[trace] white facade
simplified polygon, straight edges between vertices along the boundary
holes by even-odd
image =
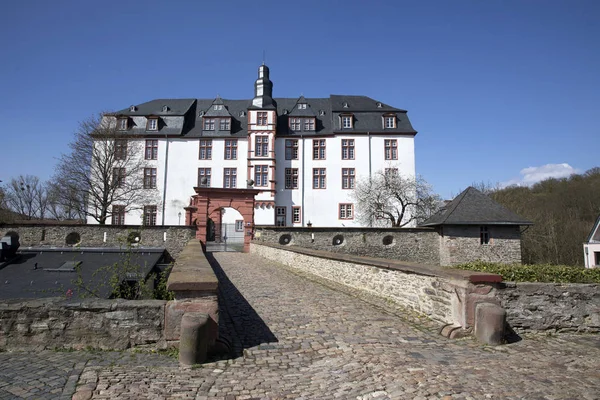
[[[246,102],[244,110],[238,105],[241,101],[216,99],[212,103],[199,99],[181,100],[171,107],[168,100],[156,100],[106,117],[114,120],[128,118],[129,140],[141,142],[143,148],[148,140],[156,141],[158,148],[156,159],[147,160],[148,168],[156,168],[156,189],[160,194],[156,221],[158,225],[185,225],[185,209],[199,184],[200,168],[206,176],[210,168],[210,187],[232,187],[231,173],[235,171],[235,188],[253,188],[263,190],[256,197],[254,225],[314,226],[318,227],[359,226],[351,196],[353,183],[391,167],[404,176],[415,176],[414,131],[404,111],[387,106],[363,96],[332,96],[328,99],[272,99],[272,86],[266,66],[260,66],[254,100]],[[230,131],[224,132],[214,128],[208,133],[203,122],[208,118],[232,120]],[[125,214],[125,225],[139,225],[143,220],[142,211],[130,211]],[[159,129],[165,131],[164,136],[148,130],[148,120],[160,117]],[[298,115],[305,129],[289,130],[286,121]],[[223,223],[236,223],[241,217],[238,212],[223,213]],[[201,156],[201,143],[210,145],[211,157]],[[286,143],[297,144],[297,154],[286,153]],[[236,155],[227,152],[226,143],[236,142]],[[391,142],[394,148],[393,155],[385,151]],[[234,132],[233,126],[236,121],[241,128]],[[304,121],[311,121],[314,125],[304,125]],[[179,115],[169,115],[171,109]],[[141,115],[147,110],[148,118]],[[185,130],[190,123],[194,128]],[[348,115],[352,121],[348,127]]]
[[[588,238],[588,241],[583,244],[585,268],[600,268],[600,217],[599,217],[593,227]]]

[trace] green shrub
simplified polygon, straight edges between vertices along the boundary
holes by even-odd
[[[586,269],[582,267],[542,264],[529,265],[513,264],[500,264],[478,261],[452,266],[452,268],[457,269],[485,272],[498,274],[502,276],[504,281],[523,282],[542,282],[565,283],[600,283],[600,269]]]

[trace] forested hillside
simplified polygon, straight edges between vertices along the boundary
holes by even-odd
[[[576,175],[563,179],[549,179],[536,184],[531,187],[518,187],[514,186],[490,192],[492,198],[528,220],[535,224],[524,231],[522,246],[523,262],[527,264],[538,263],[573,265],[583,266],[583,253],[582,244],[586,239],[596,219],[600,213],[600,168],[596,167],[580,175]]]

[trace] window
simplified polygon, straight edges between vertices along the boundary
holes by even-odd
[[[284,206],[277,206],[275,208],[276,222],[276,226],[286,226],[286,207]]]
[[[268,155],[268,150],[269,138],[268,136],[264,136],[260,135],[262,136],[256,136],[255,141],[255,156],[260,157],[267,157]]]
[[[301,104],[298,104],[298,109],[305,109],[307,108],[307,104],[303,103],[299,103]]]
[[[244,228],[244,221],[242,220],[236,220],[235,223],[235,231],[238,232],[243,232]]]
[[[208,139],[209,140],[200,140],[199,143],[199,159],[204,160],[210,160],[212,157],[212,140]]]
[[[298,189],[298,169],[296,168],[286,168],[285,171],[285,188],[288,189]]]
[[[147,126],[147,130],[154,131],[158,129],[158,118],[149,118],[148,121]]]
[[[257,112],[257,125],[267,126],[267,112]]]
[[[398,159],[397,146],[397,140],[395,139],[387,139],[384,141],[385,147],[385,159],[388,160],[396,160]]]
[[[120,130],[127,130],[128,128],[128,118],[119,118],[117,124],[117,129]]]
[[[113,168],[113,185],[118,188],[122,188],[124,186],[125,182],[125,168]]]
[[[157,185],[157,172],[156,168],[144,168],[144,176],[143,187],[146,189],[155,189]]]
[[[146,140],[145,145],[145,159],[148,160],[155,160],[157,159],[158,149],[158,140]]]
[[[127,156],[127,140],[125,139],[115,139],[114,144],[114,156],[115,160],[126,160]]]
[[[112,208],[112,219],[111,223],[114,225],[124,225],[125,223],[125,206],[119,205],[113,205]]]
[[[315,119],[313,118],[308,118],[304,120],[304,130],[307,131],[314,131],[315,129]]]
[[[230,129],[230,119],[226,118],[225,119],[221,119],[220,122],[219,129],[222,131],[229,131]]]
[[[326,151],[326,143],[325,139],[317,139],[313,140],[313,158],[314,160],[325,159]]]
[[[342,168],[342,189],[354,189],[355,181],[355,168]]]
[[[352,160],[355,158],[354,155],[355,154],[354,139],[342,139],[342,159],[345,160]]]
[[[152,226],[156,225],[157,217],[157,206],[144,206],[144,225],[147,226]]]
[[[268,166],[266,165],[256,165],[255,168],[255,178],[254,176],[255,186],[261,187],[265,187],[268,186]]]
[[[235,188],[237,185],[237,169],[235,168],[224,168],[224,180],[223,187],[226,188]]]
[[[343,203],[339,205],[339,219],[345,220],[349,220],[353,219],[353,204],[345,203]]]
[[[204,118],[204,126],[203,130],[215,130],[215,119],[213,118]]]
[[[229,140],[225,140],[225,153],[224,158],[227,160],[233,160],[237,159],[237,149],[238,143],[237,139],[227,139]]]
[[[488,228],[488,226],[481,226],[480,229],[480,244],[489,244],[490,242],[490,236]]]
[[[294,224],[299,223],[301,223],[301,207],[299,206],[293,206],[292,209],[292,221]]]
[[[396,118],[393,116],[385,116],[384,119],[384,128],[388,129],[393,128],[395,128],[395,124]]]
[[[313,189],[325,189],[326,187],[326,169],[324,168],[313,168]]]
[[[342,124],[342,128],[346,129],[348,128],[352,128],[352,116],[350,115],[345,115],[341,117]]]
[[[203,187],[210,187],[211,185],[211,168],[198,168],[198,186]]]
[[[285,142],[285,159],[288,160],[297,160],[298,158],[298,140],[294,139],[286,139]]]
[[[300,131],[301,129],[301,119],[299,118],[290,118],[290,124],[289,122],[290,130],[295,131]]]
[[[385,168],[384,173],[387,177],[388,176],[398,175],[398,168]]]

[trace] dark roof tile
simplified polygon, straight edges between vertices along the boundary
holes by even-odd
[[[428,226],[451,225],[532,225],[532,222],[525,220],[473,187],[469,187],[461,193],[454,199],[437,213],[419,225],[424,227]]]

